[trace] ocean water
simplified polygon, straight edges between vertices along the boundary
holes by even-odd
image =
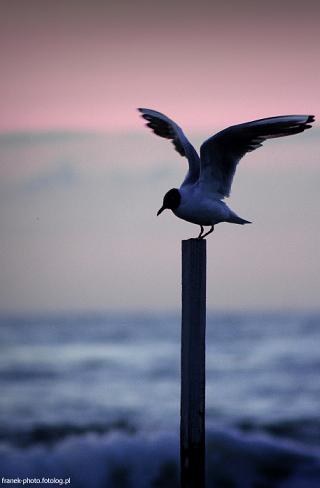
[[[54,315],[2,316],[0,320],[1,353],[0,358],[0,478],[20,478],[20,484],[43,486],[69,485],[75,488],[121,488],[178,487],[179,483],[180,321],[179,313],[83,313]],[[207,487],[215,488],[320,488],[320,313],[262,313],[208,313],[207,321],[206,380]]]

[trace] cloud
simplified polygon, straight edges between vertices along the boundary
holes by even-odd
[[[3,279],[0,289],[0,310],[136,308],[173,308],[179,306],[180,260],[180,240],[194,236],[199,232],[195,226],[176,218],[169,211],[157,219],[156,214],[166,190],[181,183],[188,164],[172,148],[171,144],[148,133],[134,134],[80,134],[76,136],[33,135],[31,139],[14,136],[2,146],[0,166],[1,197],[0,214],[0,261]],[[306,134],[271,142],[241,161],[235,179],[229,205],[243,217],[254,221],[254,225],[243,228],[221,223],[208,243],[208,307],[249,308],[266,307],[315,306],[318,302],[319,276],[316,258],[320,243],[317,222],[320,203],[317,183],[320,177],[317,128]],[[199,144],[205,137],[190,137]]]
[[[29,192],[33,192],[46,191],[51,190],[57,188],[68,188],[76,183],[79,179],[79,175],[76,171],[75,166],[70,163],[59,162],[54,164],[49,168],[47,168],[42,172],[37,173],[37,174],[23,182],[21,186],[22,190]]]

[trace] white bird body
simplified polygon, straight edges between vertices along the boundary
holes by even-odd
[[[237,217],[231,209],[227,206],[225,202],[220,199],[218,195],[212,194],[208,195],[202,191],[201,187],[197,181],[194,185],[182,185],[179,189],[181,196],[181,204],[172,212],[178,217],[192,223],[205,226],[212,226],[224,221],[230,221],[234,215]]]
[[[251,222],[241,218],[227,206],[223,199],[229,196],[237,164],[244,155],[260,147],[265,140],[296,134],[310,128],[315,117],[311,115],[293,115],[279,116],[261,119],[229,127],[212,136],[203,143],[200,149],[200,157],[179,126],[172,120],[160,112],[144,108],[139,108],[143,118],[148,121],[147,125],[158,135],[172,141],[177,152],[188,159],[189,169],[183,182],[179,189],[175,188],[168,191],[164,197],[162,206],[157,215],[166,209],[171,209],[176,216],[189,222],[200,225],[201,231],[198,237],[202,238],[212,232],[216,223],[227,222],[243,225]],[[203,226],[211,226],[210,231],[204,234]]]

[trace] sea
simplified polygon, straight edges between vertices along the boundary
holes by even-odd
[[[75,488],[177,488],[179,484],[180,341],[181,329],[179,312],[112,312],[82,313],[16,314],[2,315],[0,319],[0,481],[3,486],[69,486]],[[224,312],[207,313],[206,348],[206,466],[207,488],[320,488],[320,312]]]

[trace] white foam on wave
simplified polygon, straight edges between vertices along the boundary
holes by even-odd
[[[0,448],[0,475],[9,478],[40,478],[44,477],[64,479],[71,477],[71,488],[171,488],[179,486],[178,460],[179,456],[178,433],[141,434],[132,436],[122,433],[112,433],[106,435],[90,434],[70,437],[59,442],[52,447],[41,445],[34,446],[27,449],[19,449],[3,444]],[[244,435],[240,433],[214,430],[207,434],[207,457],[208,487],[213,488],[250,488],[257,485],[281,488],[320,488],[320,456],[314,453],[304,451],[297,447],[261,437]],[[41,483],[35,486],[49,486]]]

